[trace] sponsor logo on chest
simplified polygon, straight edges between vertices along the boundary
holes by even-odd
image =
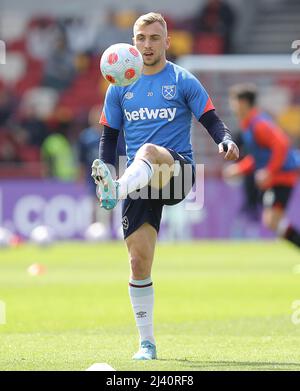
[[[177,108],[161,108],[153,109],[145,108],[141,108],[138,110],[130,111],[124,110],[124,113],[128,121],[149,120],[163,119],[167,119],[170,122],[174,120],[176,113]]]

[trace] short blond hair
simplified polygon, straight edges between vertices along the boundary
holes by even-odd
[[[150,13],[145,14],[140,16],[136,21],[134,24],[133,29],[133,33],[135,37],[135,32],[137,27],[140,26],[149,25],[154,23],[157,22],[162,26],[165,31],[165,32],[167,36],[167,24],[165,20],[161,14],[159,13],[150,12]]]

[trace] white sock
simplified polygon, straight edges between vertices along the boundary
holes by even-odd
[[[127,195],[136,190],[142,188],[148,184],[153,175],[154,171],[152,164],[147,159],[138,159],[134,160],[132,164],[127,168],[122,176],[118,181],[119,185],[119,199],[126,199]]]
[[[129,292],[130,298],[134,313],[136,323],[140,336],[140,343],[145,340],[147,340],[154,344],[155,342],[153,331],[153,317],[154,295],[154,291],[152,283],[151,277],[144,280],[136,280],[130,279],[129,284]]]

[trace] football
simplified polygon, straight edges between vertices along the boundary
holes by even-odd
[[[103,76],[107,81],[113,85],[120,86],[126,86],[131,84],[137,80],[140,76],[142,72],[143,66],[143,60],[142,56],[138,50],[133,46],[129,44],[123,43],[119,43],[111,46],[105,50],[101,58],[100,64],[100,68]]]

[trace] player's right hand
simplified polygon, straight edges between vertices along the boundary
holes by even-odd
[[[219,144],[218,145],[219,152],[220,154],[224,152],[226,152],[224,159],[229,161],[236,160],[239,158],[239,149],[235,143],[233,141],[229,140],[228,141],[224,141]]]

